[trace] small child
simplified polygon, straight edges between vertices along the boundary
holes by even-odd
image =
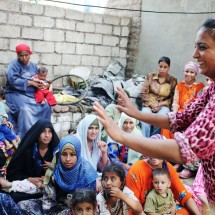
[[[127,187],[125,185],[125,173],[123,167],[115,163],[111,163],[111,164],[105,167],[102,173],[102,181],[103,191],[100,192],[97,196],[97,213],[101,215],[127,215],[129,210],[131,210],[134,214],[139,215],[143,213],[142,207],[138,200],[134,195],[133,191],[132,191]]]
[[[69,215],[77,215],[84,214],[91,215],[95,215],[96,211],[97,200],[96,199],[96,194],[93,190],[87,189],[77,189],[72,196]]]
[[[169,171],[163,168],[158,168],[153,171],[153,181],[152,179],[154,189],[152,189],[149,193],[146,198],[146,201],[144,207],[144,211],[147,215],[154,214],[159,214],[164,215],[169,214],[174,215],[176,210],[176,203],[175,203],[173,194],[170,188],[171,183],[170,178],[170,176]]]
[[[50,83],[47,79],[48,69],[44,67],[40,67],[38,70],[38,71],[37,75],[34,76],[30,79],[36,82],[38,82],[42,84],[42,87],[37,89],[34,95],[35,97],[36,102],[41,104],[45,104],[45,99],[46,99],[49,105],[52,106],[56,105],[57,103],[57,102],[53,94],[50,90]]]
[[[4,93],[5,95],[5,91],[0,85],[0,141],[4,143],[5,145],[5,149],[7,149],[11,148],[9,141],[10,141],[16,149],[18,146],[18,140],[19,138],[11,131],[12,127],[12,125],[8,120],[8,116],[6,112],[5,104],[3,103]]]

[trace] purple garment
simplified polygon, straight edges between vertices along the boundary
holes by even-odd
[[[6,92],[5,96],[6,100],[6,103],[10,109],[9,115],[9,120],[13,124],[14,128],[13,129],[15,134],[20,135],[21,139],[34,123],[41,119],[46,119],[50,121],[51,117],[51,109],[48,103],[40,104],[36,103],[34,96],[35,88],[31,86],[26,86],[28,85],[28,81],[31,77],[37,73],[37,66],[30,62],[28,66],[23,65],[16,60],[10,63],[7,69],[6,74],[7,81],[6,86]]]

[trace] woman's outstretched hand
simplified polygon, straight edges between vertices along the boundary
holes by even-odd
[[[123,112],[129,116],[130,116],[137,119],[138,115],[139,115],[139,111],[134,105],[131,100],[126,93],[122,88],[117,87],[116,92],[120,97],[123,101],[124,102],[124,106],[116,105],[116,108],[121,112]]]
[[[97,102],[96,101],[93,105],[93,109],[97,112],[98,116],[97,117],[100,122],[104,127],[104,128],[108,134],[114,141],[119,142],[120,142],[121,136],[123,132],[122,131],[117,125],[108,115],[103,107]]]

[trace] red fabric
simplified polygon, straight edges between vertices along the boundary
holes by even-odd
[[[120,157],[120,161],[123,162],[124,160],[126,150],[126,146],[124,145],[123,144],[122,149]]]
[[[51,92],[48,90],[39,90],[37,91],[36,91],[34,95],[35,97],[36,102],[39,103],[43,102],[46,99],[49,105],[52,106],[57,104],[57,102],[55,98],[52,93],[53,92]]]
[[[30,54],[32,54],[32,52],[29,46],[25,44],[20,44],[16,46],[16,52],[19,53],[23,51],[25,51],[29,53]]]

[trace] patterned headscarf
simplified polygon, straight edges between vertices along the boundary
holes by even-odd
[[[199,68],[197,64],[191,61],[189,62],[185,65],[183,72],[184,70],[184,73],[187,69],[191,69],[192,70],[197,74],[199,73]]]
[[[55,153],[51,167],[49,171],[47,170],[45,178],[45,184],[47,184],[49,180],[47,180],[47,177],[50,177],[50,171],[53,167],[53,176],[55,181],[60,188],[61,189],[66,192],[71,192],[75,190],[77,188],[85,188],[89,185],[95,181],[98,176],[96,172],[90,163],[83,158],[81,156],[81,146],[80,141],[74,136],[70,136],[70,135],[61,139],[61,140]],[[69,144],[71,147],[76,152],[77,159],[77,163],[71,168],[66,168],[62,163],[60,157],[61,154],[65,149],[70,148]],[[55,167],[54,168],[53,164],[57,158],[58,156],[58,159]]]
[[[88,148],[87,139],[87,135],[88,129],[93,122],[97,119],[95,115],[90,114],[90,115],[85,116],[79,123],[77,129],[77,136],[78,138],[81,142],[81,156],[85,158],[88,162],[89,161],[94,168],[96,170],[97,170],[97,166],[100,156],[100,151],[97,145],[97,142],[101,140],[101,125],[99,122],[99,130],[97,138],[94,140],[93,141],[93,148],[92,157],[91,155]]]

